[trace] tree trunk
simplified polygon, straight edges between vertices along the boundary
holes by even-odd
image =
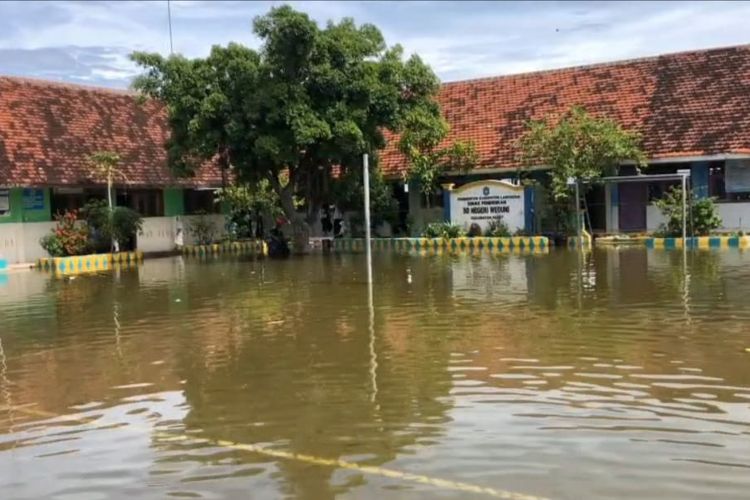
[[[292,229],[292,241],[293,247],[292,249],[295,254],[307,254],[310,250],[310,227],[304,216],[298,213],[294,206],[293,195],[290,187],[286,186],[278,192],[282,209],[285,215],[289,221]]]
[[[113,214],[113,198],[112,194],[113,178],[113,174],[110,168],[107,175],[107,185],[108,207],[108,214],[110,225],[112,224]],[[119,252],[119,243],[113,236],[111,239],[111,252]]]
[[[296,254],[306,254],[310,252],[310,236],[311,232],[309,224],[301,217],[295,217],[291,222],[293,233],[292,241],[293,245],[292,251]]]

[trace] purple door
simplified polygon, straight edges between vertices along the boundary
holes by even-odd
[[[619,184],[619,230],[625,232],[646,231],[646,210],[648,202],[648,187],[646,183],[637,182],[635,183],[625,183]]]

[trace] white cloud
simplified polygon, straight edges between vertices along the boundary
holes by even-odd
[[[291,2],[295,8],[308,12],[318,22],[352,16],[358,23],[369,22],[381,27],[389,43],[401,43],[407,51],[420,54],[443,79],[452,80],[585,64],[707,47],[750,43],[745,21],[750,18],[750,3],[740,2],[479,2]],[[169,43],[166,1],[143,2],[0,2],[0,72],[78,80],[83,79],[110,85],[125,85],[136,70],[125,55],[134,49],[168,53]],[[255,47],[258,43],[251,30],[252,18],[283,2],[200,2],[172,1],[174,48],[190,57],[204,56],[212,45],[235,41]],[[72,58],[76,64],[63,65],[65,58]]]

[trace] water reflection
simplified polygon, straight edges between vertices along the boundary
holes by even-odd
[[[0,486],[14,498],[36,498],[56,495],[246,497],[248,490],[262,498],[463,498],[467,495],[415,483],[227,449],[178,436],[256,444],[305,455],[338,459],[555,498],[607,497],[742,498],[749,484],[750,418],[749,310],[750,256],[740,252],[689,252],[686,275],[681,253],[606,249],[584,256],[560,250],[543,256],[375,256],[375,284],[370,295],[362,256],[337,255],[279,262],[230,259],[201,263],[180,258],[148,261],[142,268],[69,280],[50,279],[37,273],[13,274],[0,293]],[[74,414],[74,420],[43,420],[54,414]]]

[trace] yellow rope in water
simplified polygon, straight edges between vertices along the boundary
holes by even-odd
[[[228,440],[200,438],[181,434],[177,435],[166,433],[158,432],[154,435],[162,442],[192,441],[196,443],[204,443],[228,449],[248,452],[269,457],[305,463],[313,465],[332,467],[360,472],[364,474],[374,475],[432,486],[438,488],[482,495],[489,497],[510,500],[549,500],[542,497],[475,485],[468,483],[444,479],[375,466],[360,465],[356,463],[338,459],[331,459],[304,454],[271,449],[263,446],[233,442]],[[26,407],[15,407],[14,410],[22,413],[53,418],[59,418],[69,421],[78,421],[85,424],[92,423],[88,419],[54,414]]]

